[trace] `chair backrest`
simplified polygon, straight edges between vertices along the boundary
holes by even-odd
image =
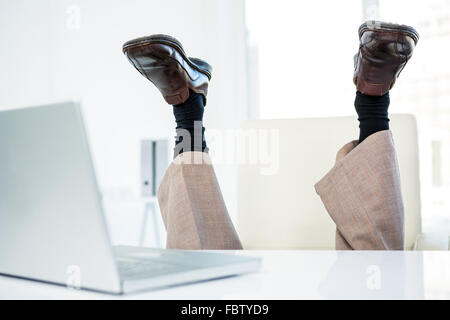
[[[345,144],[357,138],[359,133],[358,122],[355,117],[340,117],[282,120],[263,120],[247,121],[242,124],[242,131],[254,130],[253,131],[278,134],[279,144],[271,143],[279,165],[274,175],[267,171],[267,164],[240,164],[239,171],[238,212],[237,227],[244,246],[249,249],[334,249],[335,235],[335,225],[326,211],[319,197],[315,192],[314,186],[334,165],[337,151]],[[405,209],[405,249],[412,249],[416,237],[421,231],[421,215],[417,125],[413,115],[392,115],[391,120],[391,129],[394,136],[400,168],[402,191]]]

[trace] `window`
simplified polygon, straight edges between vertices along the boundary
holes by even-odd
[[[450,1],[442,0],[423,1],[417,0],[412,1],[364,0],[338,1],[246,0],[246,17],[248,33],[249,75],[249,117],[263,119],[274,118],[323,117],[345,115],[354,115],[353,57],[358,49],[358,27],[364,20],[375,19],[411,25],[417,29],[421,37],[412,61],[402,75],[391,95],[391,113],[413,113],[418,120],[421,176],[423,231],[450,233],[450,61],[448,57],[450,50]]]
[[[261,119],[348,115],[353,113],[354,87],[352,82],[353,72],[353,58],[358,49],[358,37],[357,28],[362,20],[362,2],[354,0],[343,2],[335,1],[247,0],[246,13],[248,32],[250,76],[249,83],[250,108],[253,114],[257,114]],[[255,66],[255,57],[259,66]],[[319,103],[322,108],[316,108]]]

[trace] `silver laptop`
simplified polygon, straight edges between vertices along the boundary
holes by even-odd
[[[118,294],[183,284],[252,272],[260,267],[260,259],[226,254],[127,247],[112,248],[110,242],[80,107],[76,102],[62,103],[0,112],[0,274],[79,288]]]

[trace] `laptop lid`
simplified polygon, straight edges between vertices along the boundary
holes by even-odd
[[[8,275],[94,290],[119,293],[121,289],[119,277],[115,263],[104,218],[94,170],[80,108],[76,102],[66,102],[29,108],[0,112],[0,273]]]

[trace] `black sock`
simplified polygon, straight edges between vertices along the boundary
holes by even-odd
[[[190,95],[187,101],[181,104],[173,106],[173,110],[177,125],[176,130],[177,134],[176,139],[176,144],[174,152],[174,158],[176,158],[180,153],[193,151],[208,152],[208,150],[204,136],[205,129],[203,126],[204,102],[203,96],[192,91],[190,91]]]
[[[355,106],[360,124],[360,134],[359,143],[363,142],[366,138],[375,133],[380,131],[389,130],[389,123],[388,110],[390,103],[389,92],[382,96],[369,96],[358,92],[356,93]]]

